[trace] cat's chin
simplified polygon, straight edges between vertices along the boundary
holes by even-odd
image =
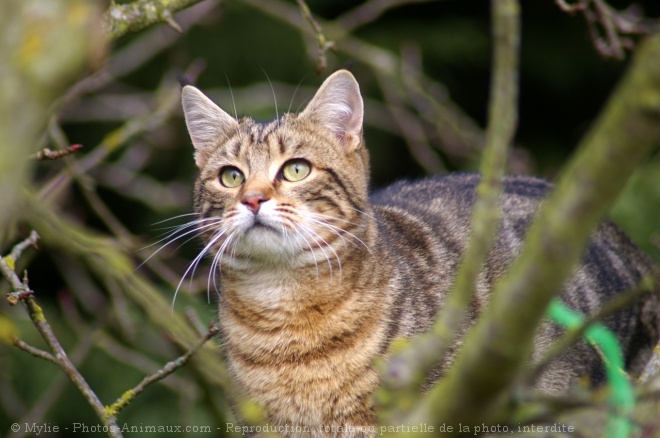
[[[251,259],[274,263],[284,263],[288,261],[293,254],[291,246],[291,242],[287,242],[284,235],[280,231],[266,224],[260,224],[256,223],[242,233],[235,245],[236,252]]]

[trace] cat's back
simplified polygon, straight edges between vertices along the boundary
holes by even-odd
[[[430,326],[449,293],[470,235],[473,209],[481,176],[474,174],[453,174],[414,181],[401,181],[374,193],[370,198],[379,229],[381,245],[390,251],[389,268],[396,272],[397,288],[394,292],[398,297],[400,307],[394,320],[392,332],[399,336],[406,336],[418,332],[407,321],[406,315],[414,314],[418,321],[420,315],[426,314],[425,323],[416,325],[423,330]],[[654,263],[631,243],[620,229],[608,221],[604,221],[594,232],[580,264],[576,267],[573,276],[566,282],[561,298],[571,307],[583,313],[591,314],[616,295],[622,293],[635,286],[643,277],[654,269]],[[552,187],[547,181],[530,177],[515,176],[503,178],[500,200],[500,221],[493,245],[477,281],[469,318],[474,319],[487,304],[493,284],[504,275],[521,250],[526,232],[542,202]],[[646,349],[657,336],[642,327],[639,318],[645,304],[637,304],[607,319],[606,323],[616,332],[624,347],[629,352],[628,363],[643,362],[635,352]],[[600,360],[593,352],[581,351],[560,368],[574,368],[566,376],[579,372],[600,380]],[[555,325],[544,325],[542,344],[548,344],[561,333]],[[652,331],[657,329],[658,321],[647,324]]]
[[[392,273],[392,293],[395,297],[395,312],[390,332],[393,337],[414,335],[430,327],[444,303],[454,281],[461,258],[470,236],[472,212],[480,179],[478,174],[460,173],[433,177],[412,181],[400,181],[371,195],[370,200],[378,229],[381,260],[380,267]],[[541,179],[522,177],[506,177],[503,182],[503,193],[501,197],[502,217],[495,242],[477,282],[472,308],[476,316],[488,302],[492,285],[506,270],[519,251],[526,230],[540,202],[551,186]]]
[[[394,234],[391,222],[408,218],[418,222],[440,239],[438,244],[442,246],[448,245],[456,257],[461,255],[471,231],[473,209],[477,194],[477,186],[482,178],[477,174],[460,173],[432,177],[415,181],[400,181],[373,194],[370,199],[377,216],[381,218],[380,227],[385,239],[406,239],[408,233],[415,233],[414,229],[399,229]],[[580,264],[589,266],[595,282],[611,296],[615,290],[622,291],[656,268],[654,262],[633,244],[622,230],[608,220],[604,220],[593,233]],[[550,192],[552,185],[546,181],[538,178],[523,176],[508,176],[503,178],[500,200],[500,221],[489,261],[493,263],[509,263],[518,253],[525,235],[543,200]],[[497,260],[492,257],[502,257],[507,260]]]
[[[452,266],[456,264],[466,245],[470,234],[473,209],[476,198],[476,190],[481,178],[478,174],[459,173],[431,177],[414,181],[400,181],[388,187],[373,193],[370,199],[377,217],[381,219],[379,225],[383,238],[392,242],[402,239],[407,239],[409,234],[416,231],[402,225],[398,228],[392,225],[400,221],[412,220],[429,229],[447,256],[445,262]],[[499,230],[496,237],[491,258],[495,265],[507,265],[518,251],[527,229],[542,200],[552,187],[548,182],[537,178],[521,176],[508,176],[503,179],[502,192],[500,199],[501,212]]]
[[[421,218],[431,226],[446,225],[446,221],[454,221],[468,229],[476,196],[476,189],[481,179],[478,174],[464,173],[457,173],[431,177],[414,181],[400,181],[373,193],[370,199],[373,205],[380,209],[394,208],[409,212]],[[512,219],[525,220],[521,232],[528,224],[528,220],[538,207],[539,203],[547,194],[551,187],[549,183],[541,179],[524,176],[508,176],[503,179],[501,206],[503,213],[502,217],[506,222]]]

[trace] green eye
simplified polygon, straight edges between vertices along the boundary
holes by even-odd
[[[282,168],[282,175],[287,181],[294,182],[301,181],[309,175],[311,171],[311,165],[306,161],[302,159],[294,159],[286,163]]]
[[[232,166],[228,166],[221,169],[219,179],[222,185],[228,188],[233,188],[237,187],[242,184],[245,178],[243,174],[240,170]]]

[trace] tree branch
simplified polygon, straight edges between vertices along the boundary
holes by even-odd
[[[351,32],[358,28],[376,20],[383,14],[389,10],[395,8],[408,4],[425,3],[436,0],[371,0],[359,5],[340,16],[337,21],[347,32]]]
[[[74,144],[67,147],[63,149],[57,150],[52,150],[48,148],[44,148],[37,153],[30,156],[31,159],[39,161],[46,160],[56,160],[72,154],[76,152],[82,148],[82,145],[78,144]]]
[[[58,365],[71,381],[79,390],[102,422],[108,429],[110,437],[121,437],[120,430],[115,421],[105,415],[103,406],[98,397],[70,360],[62,347],[45,317],[41,308],[37,303],[32,292],[28,289],[26,277],[22,282],[7,263],[4,258],[0,258],[0,270],[5,278],[11,285],[14,291],[11,295],[17,296],[24,304],[32,322],[39,332],[53,353],[53,355],[30,348],[26,349],[24,344],[15,342],[14,345],[32,354],[38,353],[38,357],[50,360]],[[20,254],[25,247],[34,244],[38,236],[33,232],[28,239],[15,247],[11,254]]]
[[[625,293],[619,294],[613,298],[594,314],[586,318],[579,328],[567,330],[565,334],[553,344],[551,348],[546,352],[544,356],[527,374],[524,380],[531,385],[540,375],[547,366],[558,356],[582,337],[590,326],[596,322],[601,320],[617,311],[626,307],[645,294],[654,292],[660,283],[660,272],[645,278],[633,289]]]
[[[317,63],[317,73],[320,73],[327,68],[327,51],[331,49],[335,50],[335,45],[334,41],[328,39],[323,32],[321,25],[315,20],[307,4],[304,0],[296,0],[299,8],[303,16],[308,22],[312,28],[317,41],[319,53]]]
[[[465,347],[447,375],[429,394],[411,416],[410,421],[434,419],[468,423],[474,420],[473,412],[480,412],[480,420],[487,424],[501,420],[507,413],[507,390],[530,353],[535,333],[549,303],[560,290],[579,258],[592,230],[618,194],[635,168],[660,140],[660,125],[657,121],[660,110],[660,33],[646,40],[640,47],[629,70],[596,123],[581,143],[577,156],[570,162],[552,194],[545,202],[527,234],[526,242],[519,257],[514,263],[506,277],[496,285],[489,308],[463,342]]]
[[[579,0],[574,3],[568,3],[564,0],[555,0],[561,10],[572,14],[578,12],[583,13],[594,46],[601,56],[621,60],[625,58],[625,50],[633,50],[634,42],[623,35],[648,34],[660,31],[660,20],[645,19],[640,7],[633,4],[623,11],[619,11],[610,6],[605,0]]]
[[[120,398],[113,404],[105,408],[106,415],[114,418],[126,406],[149,385],[165,378],[178,369],[184,366],[197,351],[208,341],[214,337],[219,333],[219,327],[215,326],[209,329],[207,333],[195,346],[182,356],[174,360],[169,362],[159,370],[143,379],[138,385],[131,389],[124,392]]]
[[[11,22],[0,28],[0,75],[4,84],[0,91],[0,188],[0,242],[9,237],[23,184],[28,180],[30,161],[24,159],[33,151],[48,117],[48,111],[53,99],[59,95],[81,72],[88,64],[92,54],[104,53],[104,46],[99,30],[94,26],[98,21],[98,5],[84,0],[52,0],[46,8],[40,0],[2,0],[0,4],[0,16],[9,17]]]
[[[59,365],[57,359],[51,354],[45,351],[31,346],[20,339],[16,337],[12,337],[12,345],[19,349],[24,351],[36,357],[46,360],[55,364],[55,365]]]
[[[400,81],[405,84],[411,100],[423,118],[429,121],[436,130],[441,142],[446,146],[442,149],[450,155],[464,157],[474,153],[480,153],[485,145],[485,137],[483,132],[473,120],[454,102],[446,95],[439,96],[430,94],[428,90],[444,90],[444,86],[428,78],[418,71],[413,74],[405,68],[405,62],[388,50],[378,47],[353,36],[335,22],[326,22],[316,19],[330,37],[335,41],[337,50],[365,64],[379,74],[393,80]],[[280,0],[271,0],[264,2],[257,0],[241,0],[246,4],[263,13],[275,18],[304,33],[310,33],[309,29],[296,8]],[[524,167],[524,163],[517,163],[516,168]]]
[[[21,218],[38,230],[43,239],[43,244],[77,257],[86,264],[88,268],[104,282],[116,282],[117,287],[133,302],[144,311],[147,318],[154,326],[168,333],[174,342],[186,350],[197,344],[198,337],[180,315],[173,314],[169,302],[163,297],[162,292],[136,271],[135,266],[126,250],[113,239],[104,237],[85,228],[76,223],[47,203],[31,194],[26,196],[26,203],[21,211]],[[203,375],[205,380],[217,385],[216,392],[220,392],[227,382],[227,371],[222,362],[218,360],[216,351],[205,347],[199,353],[195,365]]]
[[[154,24],[165,22],[176,31],[181,33],[183,29],[173,20],[173,14],[181,10],[194,5],[203,0],[137,0],[130,3],[124,4],[118,4],[113,1],[104,15],[104,20],[103,27],[108,36],[112,39],[117,39],[129,33],[136,32]]]
[[[383,377],[383,383],[391,388],[405,388],[416,391],[434,365],[445,355],[463,322],[466,311],[472,298],[478,274],[493,242],[499,221],[499,201],[503,177],[506,170],[509,147],[512,142],[517,120],[518,70],[518,58],[520,39],[519,6],[516,0],[493,2],[493,29],[494,45],[493,68],[487,137],[487,144],[481,166],[482,179],[477,188],[477,197],[473,211],[471,235],[454,284],[432,331],[412,340],[409,347],[392,356],[390,363]]]

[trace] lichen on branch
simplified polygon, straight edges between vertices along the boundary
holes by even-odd
[[[118,4],[113,1],[104,15],[104,28],[108,36],[112,39],[117,39],[129,33],[138,31],[154,24],[165,22],[177,31],[182,32],[181,27],[173,20],[173,14],[179,11],[201,2],[203,0],[139,0],[126,4]]]

